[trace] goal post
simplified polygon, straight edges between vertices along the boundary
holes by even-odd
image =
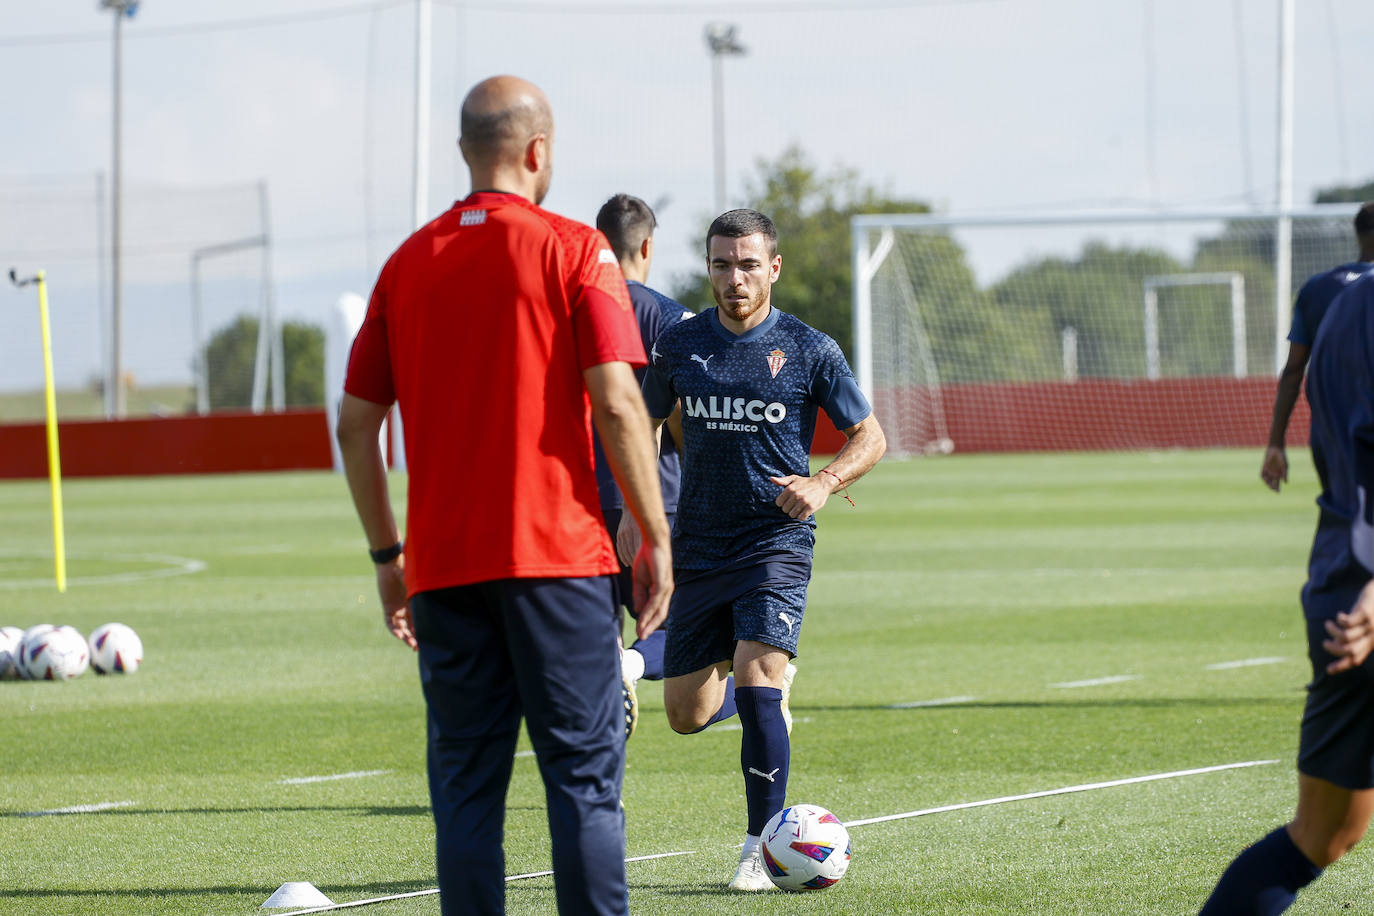
[[[1162,213],[1018,214],[967,217],[921,214],[864,214],[851,219],[854,365],[859,384],[870,397],[894,453],[1245,446],[1263,445],[1272,411],[1276,366],[1284,363],[1291,301],[1274,260],[1279,212],[1210,210]],[[1297,281],[1351,258],[1355,205],[1337,203],[1290,212],[1292,277]],[[1306,441],[1306,412],[1290,425],[1295,442]]]
[[[1229,291],[1231,326],[1233,377],[1242,379],[1248,375],[1244,274],[1237,271],[1150,276],[1144,280],[1144,322],[1146,345],[1146,378],[1157,381],[1161,376],[1159,312],[1159,289],[1223,285]]]

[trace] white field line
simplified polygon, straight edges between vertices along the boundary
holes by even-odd
[[[390,769],[358,771],[330,775],[286,778],[279,780],[280,785],[296,785],[309,784],[382,775],[392,773]]]
[[[1050,688],[1065,689],[1072,689],[1114,684],[1142,679],[1140,675],[1117,675],[1099,678],[1050,684]]]
[[[1079,785],[936,807],[903,813],[848,821],[844,823],[847,828],[926,815],[1060,795],[1216,772],[1235,769],[1275,764],[1278,760],[1257,760],[1168,772]]]
[[[1234,763],[1065,787],[1018,795],[1001,797],[845,822],[846,828],[946,812],[1113,787],[1257,766],[1275,764],[1278,760],[1260,760]],[[437,888],[291,911],[284,916],[300,916],[357,907],[394,900],[438,894]],[[678,851],[627,858],[626,863],[694,854],[693,851]],[[541,871],[505,877],[507,882],[529,878],[549,876],[553,871]]]
[[[364,906],[389,901],[438,894],[438,888],[423,890],[379,897],[292,911],[284,916],[304,916],[308,914],[319,913]],[[691,855],[695,851],[678,851],[626,858],[627,863],[687,855]],[[550,870],[507,876],[504,880],[508,882],[530,878],[550,876],[554,873]]]
[[[125,584],[199,573],[208,567],[203,560],[170,555],[154,554],[102,554],[68,555],[68,561],[88,557],[108,561],[164,564],[164,568],[94,576],[68,576],[67,583],[74,586]],[[0,590],[11,590],[52,585],[51,577],[0,581]],[[42,555],[10,551],[0,551],[0,556],[38,556]]]
[[[1256,666],[1276,664],[1286,661],[1286,657],[1259,657],[1234,661],[1211,664],[1205,666],[1205,670],[1225,670]]]
[[[136,801],[117,801],[78,805],[61,808],[21,813],[20,817],[35,817],[92,813],[137,805]]]
[[[532,757],[536,757],[536,752],[532,749],[528,749],[515,752],[514,756],[515,758]]]
[[[978,698],[971,696],[953,696],[944,698],[888,704],[885,708],[892,709],[905,709],[935,707],[965,703],[974,701]]]

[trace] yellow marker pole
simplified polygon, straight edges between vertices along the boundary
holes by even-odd
[[[45,384],[46,432],[52,503],[56,585],[59,592],[66,592],[65,540],[63,522],[60,457],[51,347],[51,338],[45,272],[41,270],[36,275],[39,301]]]

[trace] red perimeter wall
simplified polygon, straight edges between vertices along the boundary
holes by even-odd
[[[224,413],[202,416],[59,422],[60,457],[63,477],[151,475],[328,468],[333,465],[324,410],[320,409],[290,410],[279,414]],[[0,478],[47,477],[46,425],[40,424],[0,425]]]
[[[1277,383],[1276,379],[1222,377],[1157,380],[1082,380],[1075,382],[952,384],[939,388],[947,432],[958,453],[1236,447],[1262,447],[1267,441]],[[889,420],[890,404],[930,404],[930,390],[878,392],[879,416],[887,428],[889,447],[915,451],[937,436],[932,427],[906,437],[913,441],[898,441],[899,432]],[[1288,426],[1287,445],[1306,445],[1311,416],[1305,398],[1299,398]],[[845,440],[823,415],[818,422],[813,453],[834,453]]]
[[[956,452],[1115,450],[1226,447],[1262,447],[1267,441],[1277,382],[1269,378],[1236,379],[1223,377],[1158,380],[1082,380],[1075,382],[944,385],[941,390],[948,433]],[[1306,444],[1311,416],[1305,398],[1299,398],[1288,426],[1288,445]]]
[[[1146,381],[1087,380],[1074,383],[1019,383],[943,386],[942,394],[948,432],[958,452],[1262,446],[1267,438],[1275,388],[1273,379],[1215,379]],[[113,421],[72,421],[59,423],[62,470],[66,477],[151,475],[330,468],[333,464],[323,409],[297,409],[278,414],[229,413]],[[39,423],[0,425],[0,478],[41,478],[47,476],[45,426]],[[844,437],[822,413],[818,421],[812,452],[831,455],[843,445]],[[1300,398],[1289,428],[1289,445],[1305,444],[1309,420],[1307,404]]]

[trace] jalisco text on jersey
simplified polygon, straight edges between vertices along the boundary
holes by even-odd
[[[784,404],[776,402],[766,404],[760,400],[747,400],[742,397],[724,397],[710,396],[704,399],[699,397],[685,396],[683,400],[683,409],[687,416],[695,418],[707,418],[728,420],[747,419],[756,421],[763,420],[776,424],[782,421],[786,416],[787,410]]]

